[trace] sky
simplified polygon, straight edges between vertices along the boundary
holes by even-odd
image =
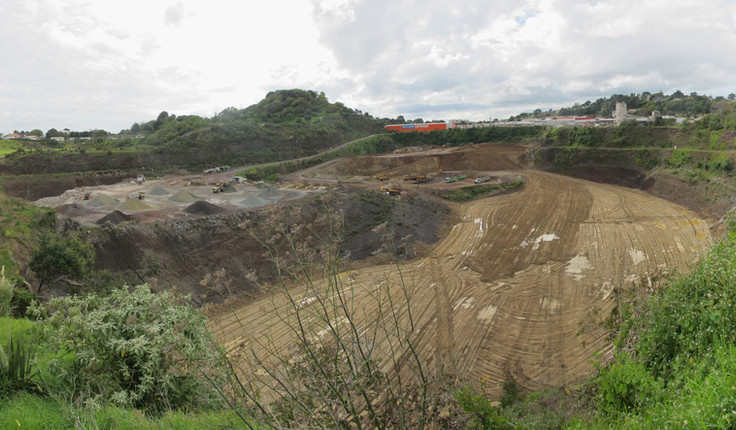
[[[611,95],[663,91],[725,96],[736,91],[736,0],[384,0],[22,0],[0,0],[0,133],[36,129],[107,130],[115,133],[136,123],[155,119],[161,111],[210,117],[229,107],[244,108],[263,99],[270,90],[298,88],[324,92],[329,100],[381,117],[484,120],[509,117],[525,111],[555,109]]]

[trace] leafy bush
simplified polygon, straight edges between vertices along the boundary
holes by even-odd
[[[455,397],[459,404],[470,417],[465,426],[466,429],[501,429],[514,428],[514,426],[506,421],[500,414],[498,410],[492,406],[490,401],[484,396],[469,388],[464,388],[459,390],[455,393]]]
[[[25,317],[27,309],[31,304],[38,297],[26,287],[22,286],[13,288],[13,294],[11,300],[11,315],[16,318],[21,318]]]
[[[598,406],[601,411],[607,414],[613,415],[624,412],[645,410],[648,405],[657,401],[662,391],[662,382],[654,379],[645,367],[624,354],[618,356],[616,361],[601,371],[597,377],[598,399]]]
[[[524,394],[522,388],[511,376],[512,375],[507,375],[502,385],[503,394],[500,400],[500,404],[503,409],[510,406],[524,398]]]
[[[108,296],[63,297],[51,300],[48,307],[34,307],[34,315],[50,315],[42,322],[47,350],[66,360],[51,361],[49,370],[59,379],[59,384],[52,383],[48,388],[52,394],[63,394],[64,398],[84,402],[95,401],[110,402],[123,406],[134,406],[153,411],[190,406],[206,406],[215,400],[216,394],[208,383],[208,378],[214,380],[221,369],[219,357],[212,347],[203,316],[182,302],[177,301],[165,293],[160,295],[152,293],[146,284],[132,290],[116,289]]]
[[[671,154],[667,161],[667,164],[672,167],[682,167],[690,163],[691,155],[689,150],[674,150]]]
[[[651,300],[647,312],[640,323],[637,351],[643,362],[655,377],[663,376],[667,380],[679,364],[685,364],[692,360],[710,359],[714,346],[724,342],[733,342],[736,337],[736,250],[731,243],[725,242],[717,245],[711,251],[694,269],[690,274],[677,279]]]

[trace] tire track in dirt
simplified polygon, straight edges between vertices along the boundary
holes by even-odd
[[[712,244],[707,224],[689,211],[643,192],[535,171],[525,171],[526,186],[517,193],[478,200],[457,206],[461,219],[435,247],[430,258],[403,264],[401,277],[394,266],[372,266],[340,276],[355,308],[361,310],[359,322],[367,331],[372,321],[387,317],[386,306],[391,301],[398,311],[391,319],[391,330],[409,332],[409,313],[405,305],[404,290],[410,298],[414,331],[410,336],[420,358],[430,367],[452,363],[458,374],[477,384],[486,378],[486,392],[492,397],[500,397],[503,380],[510,376],[526,389],[535,390],[579,382],[592,367],[590,361],[598,354],[606,355],[613,349],[605,331],[590,320],[607,316],[615,305],[612,289],[630,286],[663,273],[685,269]],[[215,318],[214,328],[233,354],[245,356],[242,351],[261,348],[262,339],[269,337],[273,348],[286,349],[293,341],[284,321],[294,314],[287,299],[274,294]],[[296,286],[291,289],[298,303],[306,303],[325,287],[310,288]],[[385,335],[372,331],[377,353],[382,354],[392,349]],[[315,335],[324,329],[325,321],[311,317],[314,326],[308,329]]]

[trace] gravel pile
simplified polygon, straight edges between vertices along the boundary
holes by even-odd
[[[205,201],[198,201],[184,209],[184,212],[191,214],[202,215],[211,215],[221,213],[226,211],[226,209],[222,207],[215,205]]]

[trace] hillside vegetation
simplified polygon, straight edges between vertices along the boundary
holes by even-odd
[[[0,166],[0,172],[14,174],[99,171],[104,170],[120,170],[133,171],[143,169],[169,170],[177,167],[200,168],[215,165],[235,165],[252,164],[296,158],[317,153],[355,138],[381,132],[386,121],[374,118],[368,114],[348,108],[340,103],[330,103],[323,93],[295,89],[270,92],[262,101],[244,109],[228,108],[211,118],[162,112],[155,120],[133,125],[130,129],[122,131],[114,141],[104,134],[87,141],[75,142],[57,142],[50,139],[26,142],[23,149],[10,154]]]
[[[714,97],[706,95],[700,95],[695,92],[686,95],[679,90],[667,96],[661,92],[652,93],[647,91],[640,94],[614,94],[609,97],[600,98],[594,101],[587,101],[583,103],[576,103],[572,106],[562,108],[555,110],[547,110],[537,109],[530,113],[522,113],[510,118],[512,120],[518,120],[528,118],[550,116],[564,116],[575,115],[609,117],[615,109],[616,103],[622,102],[626,103],[628,109],[634,109],[637,115],[648,116],[656,110],[665,115],[671,115],[693,117],[714,112],[718,112],[725,106],[736,99],[736,94],[729,94],[727,98],[720,96]]]
[[[143,124],[139,129],[154,131],[141,140],[141,144],[151,148],[156,153],[184,152],[193,157],[191,161],[226,162],[233,164],[253,163],[295,158],[312,154],[351,139],[383,131],[383,123],[366,114],[362,114],[339,103],[329,103],[324,93],[298,90],[271,91],[261,102],[244,109],[228,108],[212,118],[201,118],[193,116],[175,116],[162,112],[156,121]]]

